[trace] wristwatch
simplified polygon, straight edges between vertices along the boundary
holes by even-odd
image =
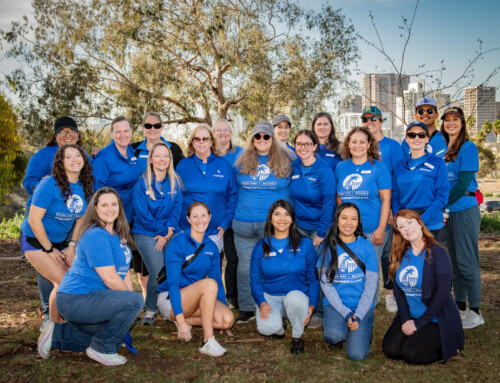
[[[53,252],[54,247],[53,246],[52,244],[51,246],[47,251],[46,249],[42,247],[42,248],[41,250],[46,253],[50,253]]]
[[[76,241],[72,240],[68,243],[68,246],[71,246],[76,247],[76,243],[77,245]]]

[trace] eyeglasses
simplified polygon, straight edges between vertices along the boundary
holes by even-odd
[[[263,135],[259,133],[255,135],[254,134],[254,139],[259,140],[264,139],[262,140],[268,141],[271,137],[271,136],[267,134],[263,134]]]
[[[72,130],[62,130],[57,133],[60,136],[67,136],[74,137],[78,135],[78,132],[75,131],[71,129]]]
[[[223,129],[217,129],[214,131],[219,133],[223,132],[225,133],[230,132],[230,129],[226,128],[225,128]]]
[[[144,128],[149,130],[150,129],[152,128],[157,129],[161,129],[163,124],[159,123],[154,124],[146,123],[144,124]]]
[[[193,141],[194,141],[198,143],[203,142],[203,143],[211,140],[211,137],[195,137],[197,136],[193,137]]]
[[[369,121],[375,122],[376,121],[380,119],[378,116],[372,116],[368,117],[362,117],[361,119],[363,123],[365,123]]]
[[[418,138],[423,139],[429,135],[425,132],[417,132],[419,133],[413,132],[408,132],[406,135],[407,137],[411,139],[415,139],[418,135]]]
[[[301,147],[306,148],[310,148],[315,144],[311,142],[306,142],[304,143],[300,142],[296,142],[295,145],[297,148],[301,148]]]
[[[426,111],[428,115],[432,115],[434,113],[434,109],[433,108],[423,109],[425,108],[421,108],[417,110],[417,112],[419,115],[423,115]]]

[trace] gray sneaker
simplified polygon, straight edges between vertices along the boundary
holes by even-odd
[[[313,329],[319,328],[323,326],[323,318],[316,316],[313,315],[309,323],[308,328]]]
[[[214,336],[211,336],[203,346],[199,348],[200,353],[205,354],[211,356],[222,356],[228,351],[220,345],[217,341]]]
[[[462,320],[463,329],[471,329],[479,326],[484,324],[485,322],[481,312],[478,314],[472,310],[469,309],[466,314],[466,318]]]
[[[95,350],[90,347],[86,348],[86,353],[89,358],[94,360],[104,365],[110,366],[121,365],[125,364],[128,360],[126,358],[116,353],[111,354],[107,354],[101,353]]]
[[[469,309],[465,309],[467,310],[459,310],[460,314],[460,317],[462,321],[466,318],[468,313]]]
[[[48,359],[50,356],[51,345],[52,341],[52,337],[55,325],[55,322],[48,320],[50,321],[45,322],[38,339],[38,351],[40,356],[44,359]]]
[[[145,314],[142,319],[141,324],[150,326],[154,324],[155,322],[155,318],[157,313],[153,311],[147,310],[146,310]]]
[[[396,300],[393,294],[387,294],[386,297],[386,310],[389,312],[397,312],[398,310],[398,308]]]

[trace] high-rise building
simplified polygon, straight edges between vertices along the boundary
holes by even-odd
[[[488,120],[492,123],[496,118],[496,88],[494,87],[479,85],[481,86],[465,88],[465,92],[464,111],[466,119],[470,116],[475,116],[476,125],[474,131],[475,134],[480,130],[484,122]]]
[[[343,113],[339,115],[340,129],[336,132],[338,139],[343,140],[352,127],[358,126],[362,126],[361,117],[361,112],[357,113]]]
[[[399,75],[392,73],[387,74],[367,74],[362,77],[362,106],[363,108],[370,105],[377,106],[384,112],[390,113],[390,116],[384,125],[388,132],[388,136],[393,137],[397,136],[394,128],[397,126],[396,107],[396,98],[402,96],[404,91],[407,90],[409,83],[409,76],[405,75]]]
[[[496,102],[496,119],[499,120],[500,120],[500,102]]]
[[[362,96],[360,95],[352,95],[347,97],[343,100],[342,101],[339,106],[339,113],[361,113],[363,108],[362,105]]]

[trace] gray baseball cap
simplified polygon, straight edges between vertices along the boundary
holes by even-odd
[[[258,121],[254,126],[252,134],[255,135],[259,133],[264,133],[269,135],[272,136],[274,135],[274,127],[270,122],[266,121]]]
[[[288,123],[291,128],[292,124],[290,120],[287,116],[283,115],[279,115],[275,117],[274,117],[272,121],[272,125],[275,126],[279,124],[279,123],[284,121],[288,122]]]

